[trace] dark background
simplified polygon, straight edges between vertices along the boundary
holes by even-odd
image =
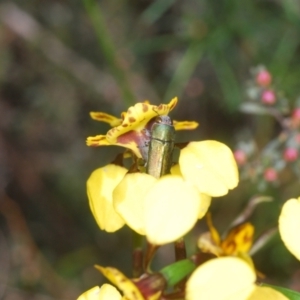
[[[130,250],[131,240],[128,227],[110,235],[100,231],[89,210],[85,187],[86,179],[93,170],[108,163],[122,150],[115,147],[89,148],[84,145],[87,136],[106,133],[108,126],[89,119],[89,111],[104,111],[118,116],[121,112],[134,103],[148,99],[155,104],[166,102],[176,95],[180,102],[171,115],[175,120],[197,120],[201,126],[192,132],[178,134],[178,141],[216,139],[234,148],[237,134],[246,127],[261,146],[277,134],[278,127],[271,118],[254,117],[240,113],[239,106],[246,98],[245,87],[252,67],[263,63],[275,78],[276,89],[283,90],[292,107],[299,94],[300,62],[300,3],[295,0],[225,0],[107,1],[20,0],[0,2],[0,300],[23,299],[74,299],[83,291],[103,281],[103,277],[92,267],[95,263],[117,267],[130,276],[131,258]],[[269,282],[297,289],[300,276],[299,264],[285,249],[277,236],[254,258],[258,269],[266,275]],[[256,183],[242,182],[238,188],[227,196],[214,202],[212,208],[215,224],[222,231],[257,191]],[[269,188],[264,194],[274,195],[274,203],[261,205],[253,217],[259,232],[276,225],[280,207],[285,200],[299,195],[298,181],[294,180],[287,185]],[[164,265],[171,247],[165,247],[156,260],[158,266]],[[203,220],[198,227],[198,233],[207,229]],[[192,246],[195,241],[196,234],[189,237]]]

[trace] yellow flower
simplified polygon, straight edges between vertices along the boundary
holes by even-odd
[[[122,298],[121,294],[120,294],[116,288],[109,284],[103,284],[100,289],[98,285],[85,292],[76,299],[78,300],[121,300]]]
[[[125,223],[139,234],[145,235],[152,244],[160,245],[175,241],[192,229],[196,222],[206,214],[211,201],[211,196],[223,196],[238,184],[238,173],[236,163],[231,150],[225,145],[216,141],[190,142],[180,153],[179,164],[174,166],[171,171],[171,175],[167,175],[157,179],[147,174],[139,173],[126,174],[127,170],[121,167],[111,165],[98,169],[92,174],[87,183],[90,206],[100,228],[112,232],[122,227]],[[169,104],[156,106],[145,103],[138,103],[123,113],[121,119],[102,113],[91,113],[94,119],[107,122],[114,127],[105,135],[94,138],[88,138],[88,145],[119,145],[131,149],[137,157],[147,158],[148,144],[151,137],[151,128],[157,116],[168,114],[175,106],[178,98],[173,98]],[[195,128],[198,124],[194,122],[175,122],[173,122],[176,130]]]
[[[126,174],[127,170],[121,167],[110,165],[95,171],[88,180],[88,194],[93,214],[101,229],[112,232],[122,227],[125,223],[139,234],[145,235],[151,243],[160,245],[172,242],[183,236],[192,229],[198,219],[203,217],[209,208],[212,195],[222,195],[228,192],[229,188],[236,186],[238,181],[238,174],[236,170],[236,164],[228,147],[221,143],[214,141],[206,141],[202,142],[192,142],[180,152],[179,165],[174,166],[171,171],[172,175],[167,175],[157,179],[150,175],[141,173],[134,173]],[[213,159],[221,166],[220,170],[212,163]],[[198,174],[200,161],[202,165],[200,176]],[[218,190],[214,193],[213,182]],[[208,154],[210,149],[213,157],[212,159]],[[197,178],[201,181],[200,186]],[[185,176],[181,173],[183,169]],[[227,172],[229,176],[225,177]]]
[[[207,223],[209,228],[209,232],[203,234],[199,237],[198,242],[198,247],[204,252],[211,253],[217,256],[236,255],[241,255],[245,258],[245,255],[250,249],[253,243],[254,228],[251,223],[245,223],[237,226],[230,230],[226,237],[222,240],[217,230],[213,225],[210,214],[207,217]]]
[[[127,172],[127,169],[113,164],[109,164],[109,165],[99,168],[92,172],[92,173],[87,181],[87,191],[89,202],[90,207],[95,219],[100,228],[108,232],[113,232],[121,228],[125,223],[123,219],[115,210],[113,206],[113,202],[112,193],[115,188],[124,177]]]
[[[278,292],[268,287],[259,287],[255,285],[256,278],[254,270],[248,263],[241,259],[236,257],[223,257],[212,259],[198,267],[187,281],[186,290],[186,300],[210,299],[227,300],[256,300],[260,299],[269,300],[288,300],[285,296]]]
[[[290,199],[283,205],[279,219],[279,232],[282,239],[285,245],[290,252],[300,261],[300,241],[299,237],[300,227],[300,197],[297,199]]]
[[[207,210],[207,197],[203,196],[203,201],[200,194],[197,189],[185,182],[182,177],[170,175],[157,179],[150,175],[143,173],[132,173],[126,174],[128,169],[111,164],[107,166],[97,169],[92,173],[87,182],[87,190],[91,210],[100,228],[109,232],[113,232],[121,228],[125,223],[131,228],[141,235],[146,235],[148,240],[154,244],[160,245],[175,241],[187,233],[195,224],[200,214]]]
[[[154,274],[146,275],[141,278],[132,280],[128,278],[121,272],[118,269],[110,267],[103,267],[96,264],[96,268],[109,280],[123,293],[124,297],[123,299],[132,300],[158,300],[166,286],[166,281],[161,274]],[[85,300],[84,299],[77,299],[79,300]],[[91,298],[92,300],[97,298]],[[90,300],[88,297],[87,300]]]
[[[88,146],[100,146],[115,145],[124,147],[133,151],[134,154],[139,158],[147,160],[148,146],[150,140],[151,134],[150,135],[151,128],[157,116],[166,115],[177,105],[177,98],[173,98],[169,104],[161,104],[158,106],[152,105],[147,102],[142,103],[138,103],[131,107],[125,112],[121,113],[121,118],[117,118],[108,114],[100,112],[91,112],[91,117],[95,120],[105,122],[111,125],[113,128],[108,131],[106,135],[99,135],[92,137],[88,137],[86,142]],[[175,130],[189,130],[194,129],[198,126],[197,122],[182,121],[184,122],[173,121]]]

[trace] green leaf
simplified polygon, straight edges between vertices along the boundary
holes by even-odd
[[[161,273],[167,281],[169,287],[172,286],[176,285],[178,283],[188,275],[192,273],[195,269],[196,267],[194,263],[190,260],[188,259],[184,259],[167,266],[160,270],[159,273]]]
[[[150,25],[154,23],[160,18],[161,18],[166,11],[177,1],[175,0],[169,0],[161,1],[157,0],[153,2],[152,2],[146,10],[142,13],[141,18],[144,21],[148,24]]]
[[[84,0],[83,2],[87,13],[93,26],[103,55],[110,68],[111,71],[115,78],[117,83],[119,86],[123,96],[124,101],[127,105],[131,105],[135,103],[135,96],[128,81],[128,75],[119,64],[117,54],[117,49],[112,40],[110,32],[108,31],[104,16],[105,14],[97,0]]]
[[[167,101],[172,98],[176,96],[180,97],[181,96],[186,85],[188,81],[191,77],[197,66],[202,59],[204,51],[203,46],[201,42],[195,41],[196,42],[191,42],[186,50],[183,54],[177,65],[176,69],[170,82],[167,88],[164,96],[164,100]]]
[[[214,51],[210,53],[210,59],[214,66],[214,69],[218,78],[224,97],[227,107],[231,111],[236,111],[240,104],[241,100],[241,93],[238,81],[235,74],[233,69],[227,61],[227,60],[223,53],[214,46]],[[220,31],[216,34],[223,34],[223,39],[229,33],[225,31]],[[220,41],[221,37],[218,37],[218,42]]]
[[[277,286],[266,284],[263,283],[261,286],[264,286],[272,288],[280,292],[291,300],[300,300],[300,293],[289,289]]]

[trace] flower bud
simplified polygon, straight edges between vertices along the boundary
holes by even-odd
[[[300,133],[296,134],[296,135],[294,139],[297,144],[300,144]]]
[[[134,282],[137,287],[141,293],[144,297],[145,300],[156,299],[160,299],[160,296],[162,292],[166,287],[167,283],[165,278],[164,278],[162,274],[156,273],[148,275],[146,275],[138,280],[134,280]]]
[[[277,180],[278,176],[277,171],[273,168],[267,168],[264,172],[264,179],[268,182],[273,182]]]
[[[283,156],[285,160],[285,161],[289,162],[293,162],[293,161],[297,160],[298,156],[298,150],[295,148],[289,147],[291,148],[286,148],[283,154]]]
[[[245,164],[247,160],[247,156],[245,152],[242,150],[238,149],[236,150],[235,150],[233,154],[234,154],[234,157],[238,165],[240,165],[240,166]]]
[[[292,127],[295,128],[296,128],[300,127],[300,107],[298,107],[294,109],[291,116]]]
[[[256,81],[259,86],[265,87],[269,85],[270,85],[271,81],[272,81],[272,77],[270,73],[266,70],[262,70],[257,74],[256,79]]]
[[[276,101],[276,96],[274,92],[275,91],[269,90],[264,90],[262,93],[261,97],[261,101],[265,104],[268,105],[273,105]]]
[[[298,107],[294,109],[292,114],[292,118],[298,121],[300,121],[300,107]]]

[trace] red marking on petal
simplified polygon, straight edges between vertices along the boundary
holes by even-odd
[[[252,241],[253,237],[253,236],[249,234],[245,234],[245,236],[243,236],[243,241],[244,243],[248,243]]]
[[[131,130],[117,137],[117,143],[126,147],[127,144],[131,144],[131,146],[129,148],[133,150],[134,146],[132,146],[132,144],[135,144],[137,149],[139,150],[140,154],[144,159],[147,157],[149,144],[150,140],[150,135],[149,135],[147,130],[143,130],[140,132],[135,131]]]
[[[133,117],[129,117],[129,122],[132,123],[136,122],[136,119]]]
[[[137,144],[138,145],[142,142],[140,141],[144,139],[142,134],[136,131],[131,130],[117,137],[117,143],[123,144],[125,145],[133,142]]]
[[[151,130],[152,126],[155,122],[156,121],[156,117],[155,117],[151,119],[150,119],[148,123],[146,124],[145,129],[150,130]]]
[[[122,124],[122,127],[127,127],[129,125],[127,124]]]

